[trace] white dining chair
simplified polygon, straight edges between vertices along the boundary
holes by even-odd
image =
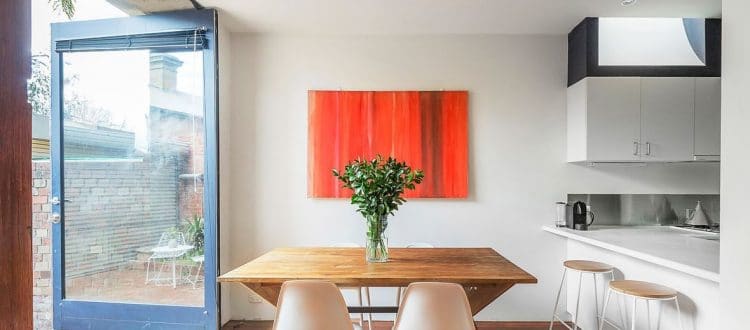
[[[434,248],[434,245],[430,244],[431,243],[419,242],[414,242],[407,245],[406,248]],[[397,290],[396,301],[396,305],[399,306],[403,297],[403,293],[405,288],[401,287],[398,287]]]
[[[367,301],[366,306],[370,306],[371,302],[371,298],[370,294],[369,287],[340,287],[341,292],[356,292],[358,301],[358,307],[364,307],[363,300],[363,295],[365,296]],[[335,243],[330,246],[338,248],[360,248],[361,246],[356,243]],[[359,324],[360,328],[364,328],[364,313],[360,313]],[[370,312],[368,315],[368,329],[371,330],[372,328],[372,315]]]
[[[403,301],[395,320],[393,330],[475,330],[472,312],[464,289],[461,285],[453,283],[425,282],[410,283],[405,292]]]
[[[273,330],[349,330],[353,328],[346,304],[340,290],[332,283],[327,281],[307,280],[294,280],[284,282],[281,287],[276,315],[273,326]]]

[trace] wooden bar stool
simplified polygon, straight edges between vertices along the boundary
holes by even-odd
[[[632,306],[631,329],[635,330],[636,318],[636,304],[637,300],[645,300],[647,309],[648,329],[651,329],[650,305],[649,302],[653,300],[660,301],[659,308],[659,312],[657,318],[657,330],[660,326],[662,307],[662,302],[672,300],[675,304],[677,310],[680,329],[684,329],[682,322],[680,307],[677,298],[678,292],[672,288],[648,282],[628,280],[614,280],[609,283],[609,288],[606,300],[603,308],[602,315],[605,315],[607,307],[610,301],[610,297],[613,292],[625,296],[629,296],[633,298]],[[599,329],[603,329],[604,317],[601,317],[599,325]]]
[[[614,267],[605,263],[585,260],[568,260],[563,263],[564,267],[564,271],[560,287],[558,291],[549,330],[553,328],[555,321],[559,321],[569,329],[577,329],[578,325],[578,318],[580,302],[581,286],[582,279],[584,274],[591,274],[593,279],[597,321],[601,320],[603,313],[599,315],[599,307],[598,302],[599,298],[597,280],[598,274],[604,281],[604,275],[610,275],[610,280],[614,280]],[[557,313],[561,292],[565,283],[568,271],[574,271],[579,273],[578,282],[576,307],[572,328],[562,320]]]

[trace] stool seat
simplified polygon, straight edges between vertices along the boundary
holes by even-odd
[[[613,271],[614,267],[608,264],[594,261],[584,260],[568,260],[564,262],[564,267],[574,270],[578,271],[587,272],[601,273]]]
[[[616,280],[610,282],[609,287],[613,290],[625,294],[637,297],[649,299],[669,299],[677,297],[677,291],[671,288],[661,285],[649,282],[629,280]]]

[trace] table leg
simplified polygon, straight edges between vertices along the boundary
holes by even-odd
[[[514,285],[513,283],[502,283],[498,284],[491,284],[468,286],[464,286],[471,309],[473,315],[475,315],[495,300]]]
[[[243,283],[246,287],[259,296],[267,302],[274,306],[277,306],[278,299],[280,294],[281,284],[270,284],[248,283]]]

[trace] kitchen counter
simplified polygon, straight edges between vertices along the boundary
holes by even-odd
[[[589,231],[579,231],[566,228],[559,228],[545,225],[542,230],[570,239],[635,258],[711,281],[718,283],[720,279],[719,272],[719,242],[717,234],[703,233],[695,233],[669,227],[651,226],[592,226]]]

